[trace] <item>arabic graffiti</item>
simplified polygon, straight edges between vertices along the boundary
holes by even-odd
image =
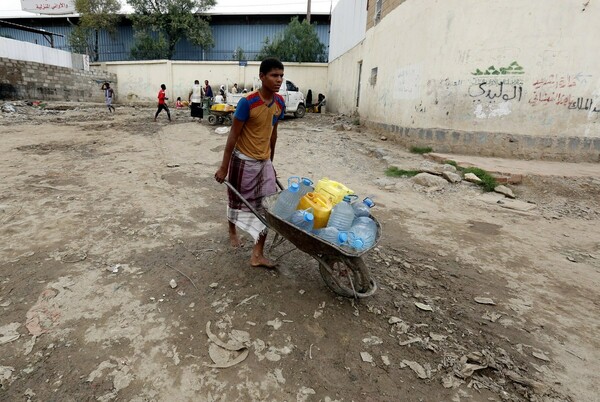
[[[477,98],[481,100],[486,98],[493,101],[495,99],[506,101],[515,100],[519,101],[522,99],[523,89],[522,85],[515,85],[505,84],[502,80],[498,83],[491,83],[484,81],[478,84],[472,84],[469,88],[468,92],[470,97]]]
[[[598,102],[594,103],[594,99],[588,98],[578,97],[576,101],[569,102],[568,109],[573,110],[589,110],[595,113],[600,113],[600,105],[598,105]]]
[[[598,112],[598,105],[595,105],[593,98],[582,97],[572,93],[572,88],[582,88],[577,92],[581,92],[592,76],[581,73],[573,75],[567,74],[554,74],[535,80],[533,84],[533,93],[531,98],[527,102],[532,106],[555,104],[553,105],[564,106],[571,110],[590,110],[593,112]]]
[[[522,66],[521,66],[514,60],[511,64],[506,67],[497,68],[492,65],[483,71],[478,68],[470,74],[477,76],[484,75],[517,75],[524,74],[525,72]]]

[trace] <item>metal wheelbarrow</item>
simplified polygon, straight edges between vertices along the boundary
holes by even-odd
[[[362,256],[378,244],[382,233],[381,226],[375,217],[371,216],[377,226],[377,234],[375,243],[369,248],[358,251],[346,246],[339,247],[297,227],[270,212],[278,199],[279,193],[263,198],[264,216],[254,209],[228,181],[223,182],[229,187],[263,224],[275,232],[275,238],[271,245],[271,250],[287,240],[299,250],[313,257],[319,263],[319,271],[327,286],[334,292],[345,297],[364,298],[372,296],[377,289],[377,285],[371,276],[368,268],[363,260]],[[282,185],[277,181],[278,186],[283,189]]]

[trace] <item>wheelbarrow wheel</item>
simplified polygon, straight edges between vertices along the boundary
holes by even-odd
[[[228,126],[231,126],[233,122],[232,117],[229,115],[224,118],[224,124]]]
[[[209,115],[207,120],[210,125],[216,125],[217,123],[217,117],[213,115]]]
[[[319,259],[319,270],[322,277],[328,287],[334,292],[345,297],[367,297],[373,294],[376,288],[375,284],[370,277],[370,274],[362,258],[358,257],[324,256]]]

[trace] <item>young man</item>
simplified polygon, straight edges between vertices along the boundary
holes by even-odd
[[[202,101],[203,91],[202,87],[199,82],[199,80],[195,80],[192,88],[189,94],[188,99],[191,105],[190,107],[191,113],[192,118],[198,117],[199,121],[203,118]]]
[[[114,106],[112,106],[113,96],[114,98],[114,92],[113,88],[110,87],[110,83],[106,82],[102,85],[102,90],[106,91],[105,92],[105,102],[108,108],[109,112],[114,112],[115,110]]]
[[[207,98],[212,99],[214,95],[213,94],[212,88],[209,84],[209,82],[210,81],[206,80],[205,81],[204,93]]]
[[[166,96],[166,86],[165,84],[161,84],[161,89],[158,94],[158,108],[155,114],[154,119],[155,123],[159,114],[163,109],[166,111],[168,117],[169,123],[171,120],[170,111],[165,101],[169,99]]]
[[[231,89],[231,93],[233,94],[237,94],[238,92],[238,88],[237,83],[234,83],[233,87]]]
[[[236,190],[256,209],[262,211],[262,198],[277,191],[275,171],[272,164],[277,138],[277,122],[284,117],[285,105],[283,98],[277,93],[283,81],[284,65],[278,60],[271,57],[262,61],[258,75],[263,85],[256,91],[251,92],[237,104],[232,126],[227,140],[221,165],[215,174],[216,181],[222,183],[226,177]],[[228,190],[229,201],[227,211],[230,242],[234,248],[242,245],[237,233],[236,226],[248,232],[255,240],[249,264],[254,267],[274,268],[275,264],[264,256],[264,246],[268,230],[237,197],[232,191]]]

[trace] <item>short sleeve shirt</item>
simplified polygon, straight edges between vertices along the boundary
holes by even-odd
[[[258,91],[254,91],[249,93],[246,97],[239,100],[234,117],[239,120],[245,122],[242,128],[241,134],[236,144],[236,148],[245,155],[258,160],[265,160],[270,158],[271,152],[270,142],[273,128],[277,122],[283,118],[285,110],[285,103],[282,97],[276,93],[273,96],[273,100],[268,106],[261,98]]]

